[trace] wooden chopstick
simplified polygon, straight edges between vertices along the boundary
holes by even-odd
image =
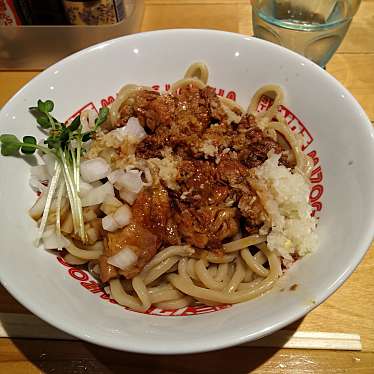
[[[286,348],[309,349],[347,350],[356,351],[361,351],[362,348],[360,335],[343,333],[298,331],[281,330],[256,341],[245,343],[244,346],[261,347],[279,347]]]
[[[258,340],[243,344],[242,346],[251,347],[268,347],[283,348],[306,349],[352,350],[359,351],[362,349],[360,335],[356,334],[321,332],[289,331],[287,330],[281,330],[271,335]],[[57,329],[51,326],[34,315],[28,314],[0,313],[0,338],[28,338],[41,339],[64,340],[76,340],[76,338]]]

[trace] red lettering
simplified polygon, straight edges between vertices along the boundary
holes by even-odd
[[[57,258],[58,262],[59,262],[64,266],[69,268],[74,267],[63,260],[65,259],[61,258],[63,257],[58,256]]]
[[[169,85],[171,84],[165,84],[165,91],[169,91],[171,86]]]
[[[103,292],[103,291],[99,284],[95,281],[92,280],[88,282],[80,282],[80,283],[83,287],[87,289],[92,293],[96,293]]]
[[[216,92],[218,96],[222,96],[223,98],[224,94],[224,90],[222,89],[216,89]]]
[[[258,104],[257,111],[259,112],[266,111],[271,105],[273,101],[272,99],[265,95],[262,95],[260,99]]]
[[[70,268],[69,270],[69,274],[75,279],[79,280],[80,281],[87,281],[89,278],[87,274],[83,271],[79,269],[74,268]]]
[[[152,88],[153,90],[158,91],[160,90],[160,86],[158,85],[153,85]]]
[[[311,174],[310,181],[312,183],[320,183],[323,179],[323,174],[321,170],[321,169],[320,165],[319,167],[313,170]]]
[[[310,202],[312,203],[318,200],[322,196],[323,192],[323,186],[319,184],[315,185],[314,185],[310,193]]]
[[[305,140],[304,132],[306,134],[308,138],[305,144],[302,144],[301,148],[303,151],[311,144],[312,144],[314,139],[313,138],[304,126],[303,125],[299,133]]]
[[[314,149],[313,151],[309,152],[307,155],[313,159],[314,166],[316,166],[319,162],[319,158],[317,157],[317,153]]]
[[[149,309],[147,312],[147,314],[154,315],[164,316],[168,316],[172,315],[173,311],[164,310],[157,308],[153,308],[155,309]]]
[[[236,101],[236,93],[233,91],[229,91],[226,96],[226,98],[230,99],[231,100]]]
[[[105,100],[105,98],[101,100],[101,105],[102,107],[106,107],[110,105],[110,104],[114,102],[114,100],[115,100],[113,96],[111,96],[107,97]]]
[[[311,174],[311,176],[313,176],[318,173],[321,172],[321,167],[319,166],[318,168],[314,169],[313,170]]]
[[[286,107],[282,106],[281,106],[278,108],[278,112],[282,113],[282,114],[286,121],[289,126],[296,118],[293,113],[289,111]],[[296,128],[294,125],[292,128],[293,132]],[[284,110],[284,114],[283,112]]]

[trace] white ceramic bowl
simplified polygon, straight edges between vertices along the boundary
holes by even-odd
[[[55,100],[57,118],[65,119],[90,101],[99,107],[102,100],[114,94],[125,83],[137,83],[149,85],[170,83],[180,78],[188,65],[194,61],[205,61],[210,67],[210,85],[224,89],[224,95],[235,90],[239,102],[245,105],[258,87],[272,82],[283,86],[286,92],[286,105],[300,120],[287,113],[291,127],[303,132],[306,143],[311,142],[305,151],[313,153],[317,164],[315,169],[312,198],[320,219],[318,230],[321,244],[317,252],[299,261],[279,282],[275,289],[260,298],[211,313],[212,309],[187,310],[179,313],[199,315],[179,316],[160,316],[156,309],[151,316],[129,311],[102,298],[85,273],[61,265],[51,253],[33,247],[32,242],[36,234],[36,227],[26,213],[35,198],[28,186],[29,170],[25,161],[14,158],[0,158],[1,181],[0,204],[2,212],[1,223],[0,280],[13,296],[34,313],[53,325],[81,339],[105,346],[128,351],[151,353],[186,353],[212,350],[253,340],[275,331],[303,316],[335,291],[349,276],[363,257],[372,239],[374,231],[374,200],[372,190],[374,183],[374,132],[363,110],[347,90],[327,73],[311,62],[292,52],[261,40],[224,32],[201,30],[168,30],[134,35],[117,39],[94,46],[69,57],[51,67],[36,77],[11,99],[0,113],[0,133],[32,134],[41,137],[27,109],[40,98]],[[299,285],[295,291],[288,290],[293,283]]]

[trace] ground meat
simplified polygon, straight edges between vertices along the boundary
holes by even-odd
[[[282,149],[279,144],[278,144],[271,139],[264,139],[260,142],[254,143],[249,144],[247,149],[243,149],[239,152],[238,157],[243,164],[249,168],[257,167],[267,160],[267,155],[272,149],[277,153],[281,153]]]
[[[252,130],[256,128],[256,121],[255,117],[251,114],[246,114],[248,115],[244,115],[238,125],[238,131],[241,131],[249,129]]]
[[[154,158],[162,158],[162,151],[164,147],[164,143],[159,141],[162,139],[158,136],[154,135],[149,135],[141,142],[137,145],[136,150],[136,156],[139,158],[147,159]]]
[[[214,88],[208,86],[208,87],[204,88],[201,92],[202,97],[207,101],[209,110],[209,113],[211,120],[210,122],[216,122],[220,123],[226,120],[227,120],[227,115],[225,111],[223,109],[220,102],[218,97],[215,92]]]
[[[173,96],[167,95],[163,95],[161,96],[153,94],[153,96],[150,94],[148,92],[146,97],[144,97],[140,94],[137,101],[138,106],[136,106],[135,111],[135,115],[139,120],[140,124],[151,134],[157,131],[161,124],[163,126],[170,124],[172,120],[174,114],[175,108],[175,100]]]
[[[250,234],[258,232],[258,229],[264,224],[265,220],[265,211],[257,195],[253,190],[249,188],[248,192],[242,194],[239,200],[238,207],[243,218],[245,218],[245,227],[246,231]]]
[[[156,100],[160,97],[159,93],[155,91],[145,90],[139,90],[134,96],[129,99],[131,105],[123,105],[123,106],[120,112],[120,117],[121,119],[117,125],[119,127],[125,125],[130,117],[137,117],[140,123],[145,127],[149,124],[151,128],[155,122],[155,119],[157,119],[157,115],[154,111],[152,107],[152,102]]]
[[[217,172],[220,179],[224,182],[228,183],[231,187],[244,182],[245,178],[248,173],[248,169],[242,164],[237,160],[230,159],[229,155],[224,155],[221,160],[217,168]]]
[[[218,121],[227,117],[221,107],[217,96],[212,88],[208,87],[202,90],[195,87],[183,87],[177,95],[163,95],[147,101],[147,105],[135,111],[134,115],[138,117],[140,122],[151,135],[138,145],[136,152],[137,156],[143,158],[159,157],[157,155],[161,147],[167,144],[176,154],[185,158],[189,158],[193,157],[193,151],[191,146],[199,142],[202,136],[211,123]]]
[[[248,182],[248,178],[250,177],[250,171],[239,161],[230,159],[229,155],[225,155],[217,167],[217,171],[220,179],[230,185],[235,193],[235,202],[245,223],[245,228],[248,233],[255,233],[263,225],[265,218],[265,211],[257,195]]]
[[[214,249],[218,249],[222,247],[222,242],[224,239],[232,237],[239,232],[239,220],[236,208],[227,208],[206,207],[198,209],[187,209],[176,215],[176,223],[177,221],[179,231],[186,242],[198,248]]]
[[[232,145],[238,152],[238,158],[247,168],[253,168],[262,164],[267,158],[267,154],[272,150],[278,154],[282,153],[285,149],[277,142],[270,137],[265,135],[261,129],[256,126],[255,118],[251,115],[247,115],[243,117],[238,126],[238,135],[234,140]],[[288,167],[287,155],[283,154],[280,160],[281,163]]]
[[[155,188],[148,188],[142,191],[138,196],[132,207],[133,220],[156,236],[166,245],[175,245],[180,244],[180,239],[174,222],[167,191],[161,187],[162,186]]]
[[[217,171],[215,165],[207,161],[193,160],[195,161],[185,161],[180,164],[180,174],[177,180],[177,182],[181,188],[179,190],[181,201],[195,207],[199,207],[209,205],[218,205],[224,201],[229,193],[229,189],[218,182]]]

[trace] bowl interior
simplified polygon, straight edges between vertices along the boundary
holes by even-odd
[[[202,310],[197,315],[169,317],[158,311],[151,315],[132,312],[111,303],[99,292],[95,293],[87,276],[83,273],[60,264],[53,255],[32,245],[36,232],[35,226],[27,214],[27,209],[33,204],[34,196],[28,186],[29,170],[24,160],[13,158],[0,158],[0,166],[3,180],[0,192],[0,202],[3,210],[0,261],[0,280],[16,298],[33,312],[57,327],[80,338],[113,348],[146,353],[182,353],[204,351],[228,346],[263,336],[301,317],[331,294],[350,274],[362,258],[372,239],[374,203],[371,190],[374,180],[374,135],[371,125],[363,111],[347,90],[320,68],[302,57],[275,45],[257,39],[216,31],[188,30],[171,30],[140,34],[103,43],[73,55],[51,67],[35,78],[10,100],[0,113],[0,133],[41,136],[26,109],[40,99],[52,99],[55,103],[56,118],[65,119],[87,104],[99,107],[127,83],[164,86],[181,78],[185,70],[192,61],[203,61],[208,64],[210,73],[209,84],[232,96],[234,92],[238,102],[246,106],[256,89],[265,84],[278,84],[285,88],[289,123],[303,133],[307,152],[313,156],[316,163],[313,182],[314,206],[319,219],[320,247],[316,253],[298,262],[279,282],[273,290],[260,298],[213,313]],[[288,290],[293,283],[299,286],[293,291]]]

